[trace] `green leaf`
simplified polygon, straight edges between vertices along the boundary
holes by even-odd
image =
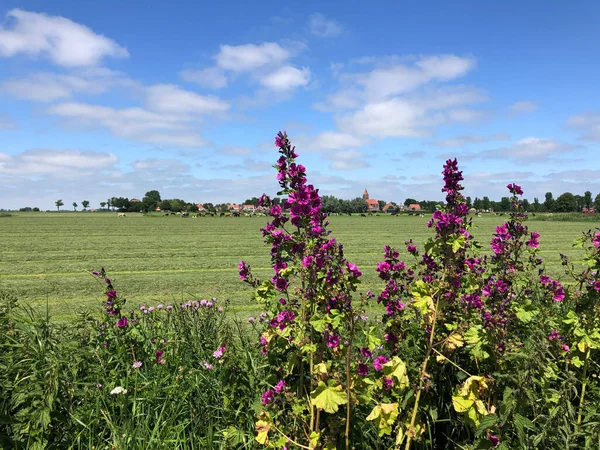
[[[407,370],[406,365],[398,356],[394,356],[389,362],[383,365],[384,375],[388,377],[392,377],[396,379],[398,383],[398,388],[403,389],[409,386],[409,380],[407,374]]]
[[[498,416],[495,414],[488,414],[482,418],[478,427],[475,433],[477,437],[478,436],[482,435],[487,429],[490,429],[494,427],[498,422]]]
[[[515,313],[518,319],[522,322],[526,324],[531,322],[534,318],[536,316],[539,314],[539,310],[534,306],[530,302],[518,308]]]
[[[314,329],[318,332],[322,332],[325,330],[326,322],[323,318],[316,315],[310,319],[310,323]]]
[[[337,412],[340,405],[346,404],[347,400],[346,396],[341,385],[337,384],[334,380],[329,380],[328,385],[327,385],[322,381],[320,381],[316,389],[311,394],[311,404],[316,407],[323,410],[328,413],[332,414]]]

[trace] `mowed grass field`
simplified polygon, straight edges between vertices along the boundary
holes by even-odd
[[[152,304],[202,298],[230,299],[233,311],[243,314],[257,312],[258,306],[251,300],[252,290],[239,280],[236,267],[241,259],[247,260],[259,278],[272,277],[268,249],[259,230],[267,221],[267,217],[223,217],[185,218],[128,214],[126,218],[118,218],[116,213],[15,213],[10,217],[0,217],[0,287],[14,290],[22,302],[42,307],[48,303],[52,315],[58,319],[67,319],[77,312],[95,307],[103,298],[103,285],[89,275],[90,271],[104,266],[120,292],[134,308],[143,303]],[[385,244],[404,247],[404,241],[411,238],[420,246],[433,232],[425,226],[429,217],[405,216],[351,216],[331,216],[331,233],[343,244],[347,258],[360,267],[364,274],[361,290],[380,290],[384,284],[376,277],[375,266],[382,258],[382,250]],[[529,227],[541,234],[541,253],[549,274],[564,278],[559,253],[567,254],[576,264],[581,264],[583,251],[572,249],[572,243],[582,232],[599,224],[585,222],[529,221]],[[508,218],[487,215],[473,220],[477,227],[472,231],[487,252],[494,227]]]

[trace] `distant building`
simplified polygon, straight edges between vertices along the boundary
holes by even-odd
[[[383,212],[390,212],[390,213],[395,211],[398,210],[398,206],[392,203],[387,203],[383,208]]]
[[[409,210],[414,211],[420,211],[421,209],[421,208],[420,204],[410,204],[408,208]]]
[[[373,199],[370,198],[367,190],[366,187],[363,193],[363,199],[367,202],[368,206],[368,212],[379,212],[380,210],[379,204],[377,200]]]
[[[203,205],[199,203],[199,204],[195,205],[198,207],[198,212],[205,212],[206,210]]]
[[[242,206],[242,210],[245,212],[247,212],[251,213],[255,212],[255,205],[251,204],[245,204]]]

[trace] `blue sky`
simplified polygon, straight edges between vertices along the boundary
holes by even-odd
[[[508,182],[522,183],[527,198],[542,197],[547,192],[600,193],[600,50],[600,1],[563,2],[530,1],[480,2],[284,2],[110,1],[55,1],[0,2],[0,208],[36,206],[49,210],[60,197],[67,205],[89,199],[93,206],[111,196],[141,197],[149,189],[158,189],[164,198],[177,197],[199,202],[241,201],[264,192],[273,194],[277,187],[272,166],[277,154],[272,141],[278,129],[287,130],[309,172],[309,180],[324,193],[354,199],[366,186],[373,198],[401,202],[406,198],[441,199],[441,167],[446,158],[457,157],[465,175],[466,195],[500,199]]]

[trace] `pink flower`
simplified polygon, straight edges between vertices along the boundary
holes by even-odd
[[[593,239],[593,243],[596,247],[600,248],[600,232],[598,232]]]
[[[355,264],[352,264],[347,262],[347,268],[354,278],[358,278],[363,275],[362,274],[362,273]]]
[[[358,365],[357,372],[358,374],[362,376],[364,376],[368,375],[368,370],[369,372],[368,366],[365,364],[361,363]]]
[[[393,379],[390,377],[384,377],[382,378],[383,388],[386,390],[390,390],[393,384]]]
[[[274,391],[278,394],[280,394],[285,391],[286,386],[284,380],[280,380],[274,387]]]
[[[374,360],[373,364],[374,368],[379,371],[383,370],[383,365],[387,363],[388,361],[386,357],[384,356],[379,356]]]
[[[497,436],[490,434],[488,437],[488,442],[489,440],[492,445],[492,448],[497,448],[499,444],[500,440]]]
[[[262,394],[261,401],[263,405],[267,405],[272,402],[273,402],[274,398],[274,391],[270,389],[269,389]]]
[[[562,346],[563,351],[568,352],[570,351],[570,349],[568,345],[564,344]]]
[[[213,357],[217,359],[220,359],[223,355],[226,348],[225,346],[222,346],[213,353]]]
[[[132,366],[135,369],[139,369],[142,365],[143,364],[142,361],[135,361]]]
[[[116,326],[121,329],[126,328],[128,325],[128,321],[126,317],[124,315],[122,318],[118,320]]]

